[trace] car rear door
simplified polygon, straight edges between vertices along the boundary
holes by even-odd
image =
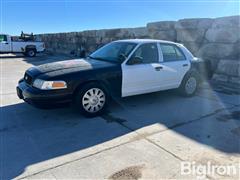
[[[162,60],[163,61],[159,63],[163,66],[162,67],[161,71],[164,78],[160,80],[162,85],[162,89],[168,89],[175,88],[179,87],[184,76],[190,68],[190,61],[189,61],[180,47],[174,44],[166,43],[161,43],[158,45],[160,45]]]
[[[160,68],[161,70],[161,66],[159,62],[159,51],[157,43],[144,43],[139,46],[132,55],[128,61],[122,64],[122,97],[151,92],[159,90],[159,86],[164,77],[160,75],[161,73]],[[141,63],[132,63],[132,62],[136,57],[139,59],[143,59]]]

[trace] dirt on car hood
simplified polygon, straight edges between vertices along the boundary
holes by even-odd
[[[61,70],[61,74],[64,74],[64,72],[78,71],[91,70],[97,68],[105,67],[114,65],[113,64],[109,62],[96,60],[90,59],[73,59],[75,60],[58,61],[60,62],[49,63],[38,66],[33,67],[28,69],[27,72],[29,74],[34,77],[38,76],[41,74],[54,73],[56,76],[56,72],[60,72]]]

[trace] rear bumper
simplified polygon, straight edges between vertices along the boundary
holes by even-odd
[[[42,90],[32,87],[25,82],[21,80],[16,88],[18,97],[28,103],[36,107],[47,107],[56,105],[61,104],[68,103],[72,102],[72,95],[68,93],[67,93],[63,90]]]

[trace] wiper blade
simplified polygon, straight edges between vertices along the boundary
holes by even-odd
[[[88,56],[86,57],[89,57],[91,59],[95,59],[96,60],[110,62],[115,63],[119,62],[117,60],[113,60],[105,58],[98,57]]]
[[[90,55],[88,55],[87,58],[89,58],[93,59],[94,58]]]
[[[90,56],[86,56],[92,59],[101,60],[105,60],[105,59],[98,57],[93,57],[89,55]]]

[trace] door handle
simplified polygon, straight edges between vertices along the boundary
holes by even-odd
[[[164,68],[161,66],[157,66],[159,67],[155,67],[156,72],[157,71],[159,71]]]
[[[188,64],[184,64],[181,66],[185,67],[189,65]]]

